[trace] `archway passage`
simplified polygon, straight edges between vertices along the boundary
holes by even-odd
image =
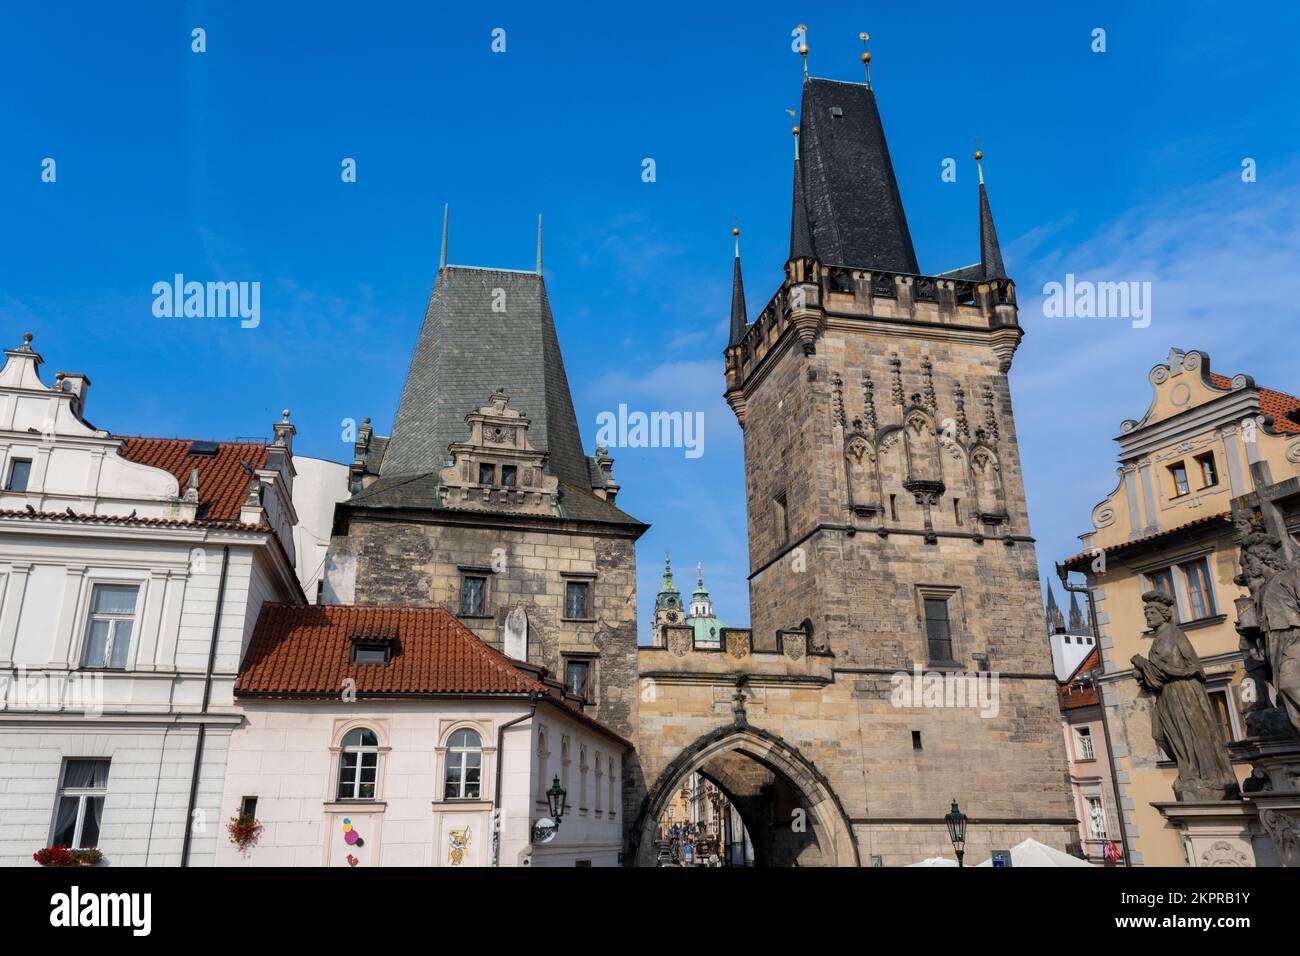
[[[685,748],[660,774],[646,796],[633,829],[634,859],[639,866],[655,866],[659,820],[674,797],[696,772],[720,788],[738,812],[752,844],[753,866],[858,866],[857,846],[844,811],[825,778],[792,746],[774,734],[744,724],[721,728]]]
[[[658,818],[656,846],[656,863],[661,866],[705,866],[746,867],[755,865],[754,847],[745,818],[733,795],[704,769],[689,774],[672,794],[666,809]]]

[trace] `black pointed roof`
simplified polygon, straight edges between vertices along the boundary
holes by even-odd
[[[792,191],[792,207],[790,248],[789,259],[808,258],[815,258],[808,216],[803,181],[802,166],[796,154],[794,165],[794,179]]]
[[[495,388],[504,387],[513,406],[532,419],[527,436],[535,448],[549,452],[548,472],[588,491],[592,482],[580,435],[543,277],[532,272],[447,266],[438,271],[381,468],[382,478],[438,473],[449,457],[448,445],[468,439],[467,415],[487,403]]]
[[[1006,273],[994,225],[992,214],[984,184],[981,182],[979,186],[981,267],[984,279],[1006,278]]]
[[[729,345],[736,345],[742,340],[747,326],[747,311],[745,301],[739,252],[738,247],[734,260],[730,334]]]
[[[797,163],[792,224],[792,258],[800,239],[798,223],[801,214],[805,217],[813,254],[824,263],[881,271],[917,274],[918,266],[873,91],[863,84],[813,78],[804,83],[800,122],[799,159]]]

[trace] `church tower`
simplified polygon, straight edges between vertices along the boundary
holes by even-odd
[[[444,606],[486,643],[565,682],[574,702],[621,734],[630,735],[636,727],[636,635],[635,542],[648,527],[617,507],[612,458],[602,446],[590,457],[583,448],[542,270],[540,220],[536,272],[447,264],[445,219],[442,258],[429,298],[390,438],[374,436],[368,424],[360,430],[350,498],[338,505],[326,566],[324,603]]]
[[[752,637],[755,652],[779,653],[789,633],[807,634],[809,654],[827,661],[834,680],[821,691],[822,703],[852,707],[857,717],[829,747],[810,733],[808,754],[844,800],[862,858],[906,862],[944,851],[943,815],[955,797],[969,816],[997,822],[982,838],[1011,845],[1028,836],[1064,848],[1072,833],[1065,762],[1007,374],[1021,337],[1014,283],[1005,273],[981,167],[970,232],[979,242],[979,261],[945,272],[920,270],[870,78],[864,83],[805,76],[795,149],[789,258],[775,290],[749,323],[736,251],[731,334],[725,353],[726,398],[743,428],[749,546]],[[923,706],[894,694],[893,674],[996,673],[997,708]]]
[[[684,617],[682,596],[673,579],[669,552],[665,550],[664,572],[660,590],[657,594],[653,619],[652,632],[657,635],[663,626],[682,624]]]

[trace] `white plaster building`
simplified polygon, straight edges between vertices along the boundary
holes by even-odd
[[[0,865],[33,864],[32,853],[54,843],[99,847],[110,865],[178,865],[185,853],[187,811],[193,818],[187,864],[211,864],[228,815],[220,805],[229,735],[240,720],[231,694],[238,668],[263,602],[303,603],[294,565],[293,426],[286,417],[275,425],[273,443],[220,443],[115,436],[86,422],[87,376],[60,373],[51,387],[37,373],[42,360],[26,336],[23,346],[8,351],[0,379],[0,752]]]
[[[588,716],[540,668],[512,660],[486,645],[444,609],[342,606],[284,607],[266,606],[235,688],[247,722],[233,731],[222,806],[227,817],[245,807],[263,827],[254,846],[242,850],[227,840],[218,844],[217,864],[237,866],[602,866],[619,864],[622,847],[622,772],[629,743]],[[546,791],[558,777],[569,803],[553,841],[532,846],[532,825],[548,815]],[[493,823],[499,821],[499,847]]]

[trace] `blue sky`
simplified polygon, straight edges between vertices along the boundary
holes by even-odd
[[[90,374],[89,419],[115,432],[188,437],[266,436],[280,407],[293,408],[300,453],[343,460],[340,420],[370,414],[381,433],[390,427],[436,265],[442,203],[452,204],[451,262],[531,268],[537,211],[546,214],[546,275],[584,440],[592,450],[599,411],[630,407],[705,412],[705,455],[688,460],[680,450],[615,450],[624,508],[654,526],[639,546],[639,619],[646,630],[665,546],[672,547],[682,583],[701,560],[721,618],[748,621],[741,433],[721,396],[734,222],[739,222],[751,317],[775,290],[787,249],[791,145],[786,108],[798,109],[801,72],[789,31],[807,22],[813,74],[858,80],[861,29],[872,33],[872,75],[922,271],[940,272],[978,258],[973,137],[979,136],[993,209],[1027,333],[1010,375],[1041,565],[1075,552],[1092,506],[1113,488],[1117,426],[1148,407],[1146,372],[1174,347],[1209,351],[1215,369],[1295,392],[1293,329],[1300,302],[1300,124],[1291,42],[1300,20],[1294,7],[1175,4],[666,4],[620,6],[319,4],[177,3],[24,5],[7,12],[0,44],[0,130],[0,338],[13,345],[30,329],[47,368]],[[1142,330],[1121,319],[1045,319],[1040,301],[1043,284],[1065,275],[1153,282],[1152,325]],[[189,278],[261,281],[262,323],[254,330],[230,320],[154,318],[150,287],[180,271]],[[340,182],[342,158],[357,159],[357,183]],[[207,53],[190,52],[190,30],[207,30]],[[41,182],[43,158],[57,161],[57,182]],[[506,53],[491,52],[492,29],[506,30]],[[957,183],[939,177],[946,157],[957,159]],[[1257,182],[1240,180],[1245,157],[1257,161]],[[1090,51],[1094,28],[1106,30],[1106,53]],[[656,160],[656,182],[641,181],[644,158]]]

